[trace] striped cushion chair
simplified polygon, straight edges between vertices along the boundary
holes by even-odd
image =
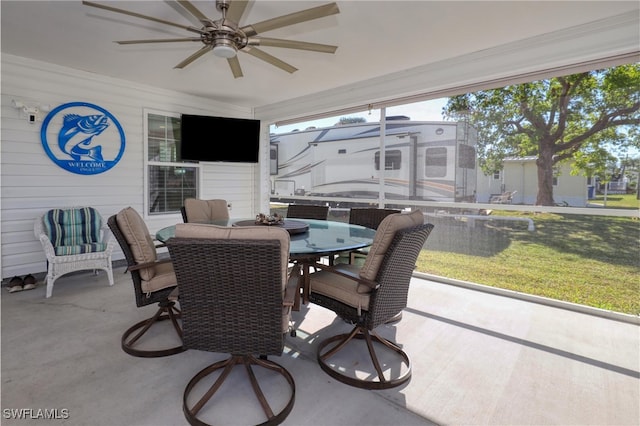
[[[54,282],[61,276],[71,272],[82,270],[103,270],[107,272],[109,284],[113,285],[112,261],[111,256],[116,243],[112,236],[111,232],[97,210],[91,207],[73,207],[75,208],[49,210],[35,221],[34,232],[39,239],[44,249],[48,265],[46,281],[47,285],[46,297],[51,298]]]

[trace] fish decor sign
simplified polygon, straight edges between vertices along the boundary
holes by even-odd
[[[102,173],[112,168],[120,161],[125,149],[125,137],[123,129],[115,117],[105,109],[93,104],[82,102],[71,102],[56,107],[44,119],[41,130],[41,141],[45,151],[52,161],[65,170],[76,174],[89,175]]]

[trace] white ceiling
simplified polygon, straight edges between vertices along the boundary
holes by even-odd
[[[261,48],[298,68],[297,72],[290,74],[244,53],[238,54],[245,77],[234,79],[225,60],[208,54],[181,70],[172,67],[201,47],[200,42],[141,45],[117,45],[113,40],[190,37],[192,33],[166,25],[85,6],[79,1],[15,1],[1,0],[1,42],[2,52],[153,86],[198,95],[244,107],[259,107],[423,65],[624,13],[638,13],[640,2],[634,1],[358,1],[338,1],[339,14],[261,34],[266,37],[292,39],[340,46],[335,55],[269,47]],[[173,1],[102,1],[101,3],[186,25],[201,26]],[[249,5],[240,24],[245,25],[327,3],[323,1],[275,1],[259,0]],[[213,0],[193,3],[208,16],[218,20],[220,15]]]

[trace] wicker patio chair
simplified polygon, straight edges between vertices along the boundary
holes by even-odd
[[[377,230],[379,225],[384,218],[391,214],[400,213],[400,210],[392,209],[368,208],[351,208],[349,215],[349,223],[364,226],[371,229]],[[357,263],[358,260],[363,262],[369,251],[369,247],[364,248],[342,253],[340,253],[334,263]]]
[[[295,382],[290,373],[283,367],[267,358],[268,355],[282,355],[286,331],[290,331],[289,318],[291,310],[299,296],[299,267],[294,267],[289,277],[287,270],[290,238],[287,230],[270,227],[252,227],[230,228],[191,223],[176,225],[175,237],[166,242],[173,262],[180,289],[184,346],[189,349],[231,354],[227,359],[213,363],[196,374],[185,388],[183,399],[183,411],[188,422],[193,425],[211,424],[215,421],[206,419],[229,408],[215,406],[221,399],[212,399],[218,390],[243,385],[235,382],[222,389],[222,384],[235,366],[241,366],[248,374],[248,378],[267,418],[266,422],[253,420],[251,424],[279,424],[287,417],[293,407],[295,398]],[[290,395],[286,403],[275,409],[271,409],[270,402],[258,383],[258,375],[271,391],[277,375],[284,377],[289,386],[280,386],[270,394],[274,396]],[[244,423],[240,419],[252,410],[248,409],[233,418],[235,423]],[[203,385],[204,380],[214,385]]]
[[[290,204],[287,209],[287,218],[299,218],[308,219],[327,220],[329,208],[328,206],[318,205],[296,204]]]
[[[406,307],[409,285],[418,255],[432,229],[433,224],[424,224],[423,214],[418,210],[410,214],[393,214],[384,219],[377,230],[371,250],[362,268],[352,265],[339,265],[335,267],[316,265],[322,270],[311,275],[310,301],[332,310],[342,318],[355,324],[351,333],[332,336],[319,343],[317,358],[322,370],[337,380],[352,386],[368,389],[386,389],[404,384],[411,377],[411,365],[409,357],[399,346],[376,333],[374,329],[395,317]],[[363,364],[353,360],[341,359],[332,365],[330,358],[346,347],[353,347],[353,338],[366,340],[370,359],[374,370],[366,370],[366,378],[359,377],[353,366]],[[380,363],[380,354],[391,360]],[[382,368],[382,364],[389,369],[388,378]],[[401,361],[398,366],[393,359]],[[358,346],[351,350],[357,351]]]
[[[55,281],[63,275],[80,270],[96,270],[100,269],[106,271],[110,285],[114,284],[112,269],[112,253],[116,243],[98,211],[91,207],[75,207],[66,209],[51,209],[36,219],[34,223],[34,233],[41,243],[43,247],[47,261],[46,292],[46,298],[51,297]]]
[[[227,201],[223,199],[218,199],[206,200],[191,198],[184,199],[184,205],[181,211],[183,216],[183,220],[185,223],[192,222],[198,223],[196,222],[204,223],[220,219],[229,219],[229,214]]]
[[[120,246],[125,256],[128,266],[127,270],[131,275],[137,307],[141,307],[153,304],[158,304],[158,309],[153,316],[135,324],[125,331],[121,339],[121,347],[128,354],[139,357],[161,357],[176,354],[184,351],[182,344],[167,348],[159,349],[147,349],[150,345],[147,338],[144,349],[140,343],[140,339],[159,321],[170,320],[176,333],[182,343],[182,331],[178,321],[181,314],[179,309],[175,305],[178,298],[177,282],[170,258],[158,259],[156,247],[142,218],[133,208],[129,207],[108,218],[108,224]]]

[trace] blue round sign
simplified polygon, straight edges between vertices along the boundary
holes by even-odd
[[[56,107],[44,119],[41,130],[41,141],[44,149],[50,159],[60,167],[71,172],[84,175],[99,174],[111,169],[120,161],[125,149],[125,134],[120,124],[112,114],[103,108],[93,104],[82,102],[71,102]]]

